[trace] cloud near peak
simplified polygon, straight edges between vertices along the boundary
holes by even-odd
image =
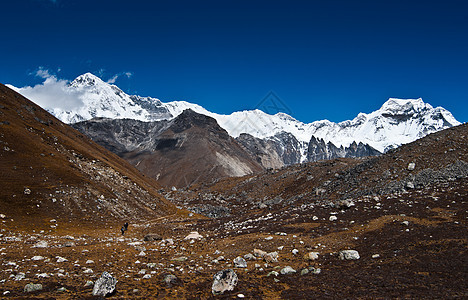
[[[32,73],[36,76],[44,79],[43,82],[34,86],[27,86],[19,88],[9,85],[8,86],[48,111],[52,111],[58,109],[65,111],[74,110],[84,105],[81,97],[84,92],[68,88],[69,80],[59,79],[54,75],[51,74],[49,70],[40,67],[36,72]]]
[[[119,77],[122,76],[127,76],[125,77],[129,78],[134,75],[133,74],[132,72],[120,72],[122,73],[118,73],[113,76],[108,80],[107,79],[107,83],[114,84]]]

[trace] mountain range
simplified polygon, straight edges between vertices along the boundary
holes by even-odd
[[[91,73],[85,73],[68,84],[67,91],[80,99],[80,106],[69,109],[48,106],[48,111],[64,122],[69,123],[95,141],[128,160],[143,172],[168,184],[182,186],[195,182],[202,171],[207,178],[214,179],[225,176],[242,176],[263,168],[277,168],[298,163],[343,157],[357,157],[378,155],[434,132],[461,124],[443,107],[434,107],[420,99],[389,99],[377,110],[368,114],[360,113],[355,119],[336,123],[326,120],[303,123],[284,113],[271,115],[257,109],[224,115],[211,112],[196,104],[183,101],[163,102],[156,98],[128,95],[116,86],[105,82]],[[190,161],[199,163],[193,166],[191,176],[179,174],[180,167]],[[182,130],[173,130],[181,124],[185,124]],[[196,131],[196,138],[186,130]],[[24,89],[11,87],[21,93]],[[199,152],[199,160],[192,156]]]

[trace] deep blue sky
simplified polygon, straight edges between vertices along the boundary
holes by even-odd
[[[92,72],[106,80],[121,72],[132,72],[132,77],[120,76],[115,83],[128,93],[157,97],[164,101],[185,100],[199,104],[214,112],[223,113],[254,108],[269,91],[274,91],[287,106],[294,117],[304,122],[325,119],[341,121],[353,118],[360,112],[368,112],[378,109],[388,97],[409,98],[422,97],[426,102],[449,109],[460,122],[468,121],[468,0],[423,1],[379,1],[324,0],[320,1],[237,1],[75,0],[16,0],[2,2],[0,59],[0,81],[20,87],[39,83],[42,79],[31,74],[41,67],[60,78],[70,80],[85,72]]]

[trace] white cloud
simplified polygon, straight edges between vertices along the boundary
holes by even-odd
[[[27,86],[19,88],[9,85],[8,86],[45,109],[51,111],[54,109],[60,109],[66,111],[70,111],[83,106],[83,102],[81,99],[82,92],[68,87],[69,80],[59,79],[55,76],[50,74],[49,70],[40,67],[37,71],[32,74],[45,80],[41,83],[34,86]]]
[[[125,77],[129,78],[134,75],[132,74],[134,73],[128,72],[120,72],[122,73],[118,73],[113,76],[109,79],[108,78],[107,83],[114,84],[119,77],[122,76],[127,76]]]

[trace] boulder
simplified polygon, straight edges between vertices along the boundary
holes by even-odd
[[[234,262],[235,267],[240,268],[247,268],[247,263],[245,259],[239,256],[240,257],[236,257],[233,262]]]
[[[262,258],[268,253],[264,251],[259,249],[254,249],[253,253],[255,257],[259,257]]]
[[[343,250],[339,252],[339,258],[342,260],[356,260],[360,259],[360,257],[358,251],[354,250]]]
[[[24,288],[24,292],[28,293],[31,292],[39,291],[43,289],[43,288],[42,284],[40,284],[28,283]]]
[[[314,260],[318,259],[319,253],[320,252],[310,252],[306,254],[305,253],[304,258],[306,260]]]
[[[103,272],[102,276],[95,282],[92,294],[94,295],[92,296],[100,296],[105,297],[113,294],[115,290],[117,282],[117,279],[113,277],[107,272]]]
[[[296,270],[289,266],[284,267],[283,269],[281,269],[280,273],[284,275],[296,273]]]
[[[198,240],[203,238],[204,237],[197,232],[195,231],[193,232],[192,232],[183,239],[187,240],[194,239]]]
[[[48,243],[45,241],[40,241],[36,243],[33,247],[34,248],[46,248],[48,247]]]
[[[213,295],[217,295],[222,294],[226,291],[233,291],[238,282],[238,278],[235,272],[231,269],[227,269],[217,272],[214,276],[214,280],[212,286],[212,291]]]
[[[148,234],[144,236],[144,241],[158,241],[162,240],[162,237],[161,236],[157,234],[151,233],[152,234]]]
[[[177,284],[178,280],[178,278],[174,275],[170,274],[166,274],[168,275],[165,275],[163,281],[170,287],[171,287],[176,284]]]

